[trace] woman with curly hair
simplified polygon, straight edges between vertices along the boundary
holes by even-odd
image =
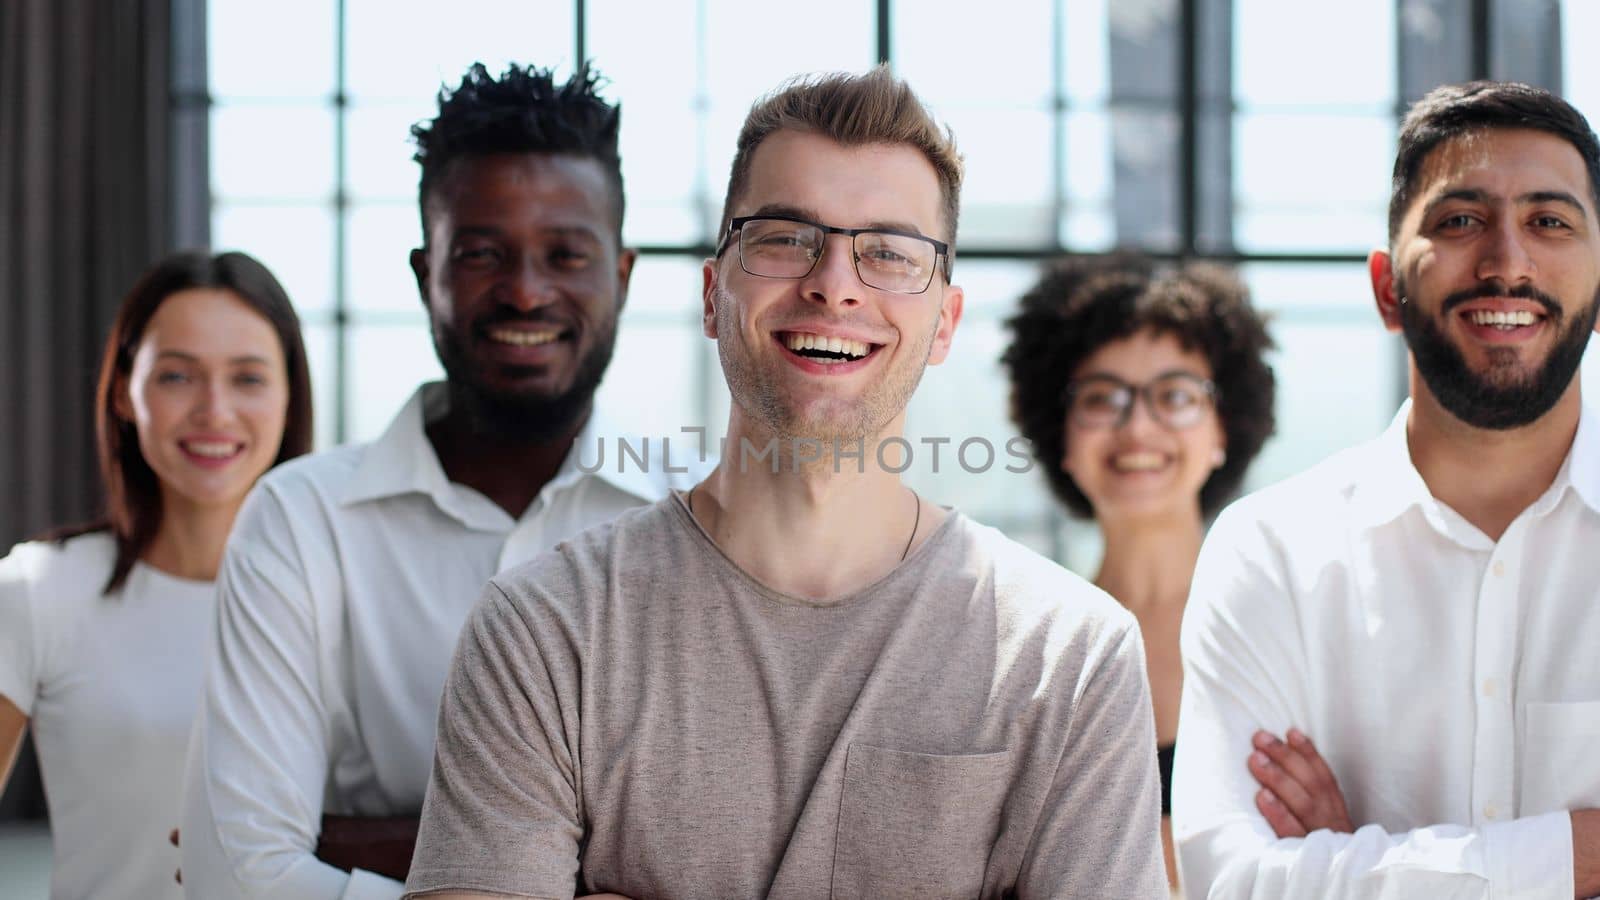
[[[1177,884],[1170,830],[1171,769],[1182,682],[1178,629],[1207,521],[1237,492],[1248,465],[1274,430],[1275,376],[1263,357],[1273,344],[1243,285],[1224,269],[1199,265],[1169,268],[1132,256],[1070,259],[1055,263],[1022,299],[1020,311],[1009,322],[1014,340],[1002,358],[1012,384],[1012,415],[1042,465],[1055,495],[1074,516],[1096,519],[1105,549],[1094,582],[1135,614],[1143,635],[1154,707],[1163,790],[1163,838],[1170,882]]]

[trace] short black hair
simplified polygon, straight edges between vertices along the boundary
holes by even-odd
[[[1388,216],[1388,235],[1391,246],[1415,192],[1417,175],[1429,153],[1444,141],[1490,129],[1532,129],[1552,134],[1569,142],[1581,155],[1589,176],[1591,198],[1600,210],[1600,141],[1583,115],[1563,99],[1546,90],[1515,82],[1474,81],[1437,87],[1416,102],[1407,113],[1401,127],[1393,171]]]
[[[437,97],[438,113],[434,119],[411,126],[411,136],[417,148],[414,159],[422,168],[418,196],[427,243],[427,201],[431,191],[453,162],[461,158],[503,153],[569,154],[593,158],[601,164],[614,190],[615,225],[620,238],[625,203],[619,149],[620,105],[608,103],[597,92],[603,78],[589,65],[581,66],[564,84],[556,85],[552,70],[512,64],[496,79],[481,62],[473,64],[453,91],[442,87]]]
[[[1201,353],[1208,361],[1217,390],[1217,409],[1227,443],[1227,460],[1204,483],[1199,499],[1203,514],[1209,518],[1237,493],[1246,469],[1275,429],[1275,376],[1264,355],[1274,346],[1263,318],[1252,306],[1246,288],[1229,270],[1201,263],[1166,269],[1149,259],[1129,254],[1071,257],[1049,264],[1040,280],[1021,298],[1019,311],[1007,321],[1013,339],[1001,360],[1011,380],[1011,415],[1046,473],[1053,493],[1075,516],[1093,517],[1091,502],[1060,465],[1065,453],[1066,386],[1088,356],[1109,343],[1144,332],[1173,336],[1185,350]]]

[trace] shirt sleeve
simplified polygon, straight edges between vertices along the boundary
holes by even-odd
[[[40,678],[39,661],[40,650],[30,588],[30,576],[24,564],[24,549],[21,545],[0,562],[0,694],[12,702],[23,714],[31,716]]]
[[[1146,675],[1142,642],[1137,626],[1130,624],[1088,677],[1074,705],[1067,746],[1057,768],[1028,857],[1019,874],[1016,897],[1020,899],[1110,895],[1128,898],[1165,898],[1169,897],[1160,842],[1160,783],[1156,765],[1154,719]]]
[[[1173,829],[1186,900],[1278,897],[1361,898],[1408,897],[1567,899],[1574,895],[1570,817],[1565,811],[1477,828],[1444,823],[1397,833],[1370,824],[1349,835],[1321,830],[1299,839],[1279,839],[1254,805],[1259,786],[1245,766],[1254,732],[1262,728],[1279,734],[1308,720],[1309,703],[1284,569],[1258,527],[1229,514],[1220,517],[1202,549],[1185,615],[1181,642],[1185,677],[1174,774]]]
[[[329,767],[329,742],[320,677],[315,609],[305,567],[295,550],[293,526],[280,499],[264,486],[251,493],[235,524],[218,578],[218,607],[205,689],[192,732],[186,771],[181,850],[184,887],[189,896],[208,897],[393,900],[401,894],[400,883],[359,869],[353,875],[319,861],[314,855]]]
[[[552,621],[533,629],[518,606],[493,582],[475,608],[459,640],[442,696],[435,759],[422,815],[416,851],[407,883],[408,897],[449,889],[548,898],[572,898],[576,887],[584,816],[580,797],[577,641]]]

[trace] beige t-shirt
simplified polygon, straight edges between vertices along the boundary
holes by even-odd
[[[854,595],[824,606],[772,591],[733,564],[694,521],[679,494],[589,531],[491,582],[462,635],[444,692],[436,756],[408,890],[415,893],[451,888],[545,898],[609,890],[634,898],[989,897],[1167,897],[1158,837],[1160,793],[1140,638],[1133,618],[1097,589],[995,531],[956,514],[890,574]]]

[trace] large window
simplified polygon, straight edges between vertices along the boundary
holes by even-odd
[[[477,59],[496,70],[512,59],[570,70],[580,56],[593,59],[624,108],[623,154],[629,201],[625,240],[643,250],[602,400],[644,433],[674,435],[683,424],[723,428],[728,404],[714,349],[699,333],[699,263],[712,241],[737,128],[751,100],[793,74],[890,62],[954,129],[969,166],[955,279],[967,289],[968,307],[951,360],[926,376],[909,414],[910,436],[985,437],[998,448],[1012,435],[998,356],[1005,346],[1003,323],[1044,257],[1130,246],[1173,258],[1213,258],[1237,265],[1274,322],[1280,390],[1279,431],[1250,476],[1255,486],[1280,478],[1383,428],[1404,392],[1403,348],[1377,324],[1365,275],[1364,253],[1383,240],[1388,171],[1402,107],[1438,80],[1514,76],[1562,88],[1587,112],[1600,114],[1600,63],[1577,42],[1600,32],[1600,6],[1580,0],[1349,0],[1324,5],[1263,0],[989,0],[985,3],[816,0],[799,9],[725,0],[462,0],[449,4],[384,0],[212,0],[208,12],[214,245],[253,251],[281,274],[309,323],[319,407],[319,445],[374,438],[416,384],[439,373],[405,255],[420,241],[408,126],[432,113],[434,93]],[[1093,528],[1066,524],[1037,475],[970,474],[945,455],[936,474],[922,457],[906,476],[921,489],[1079,567],[1093,565]]]

